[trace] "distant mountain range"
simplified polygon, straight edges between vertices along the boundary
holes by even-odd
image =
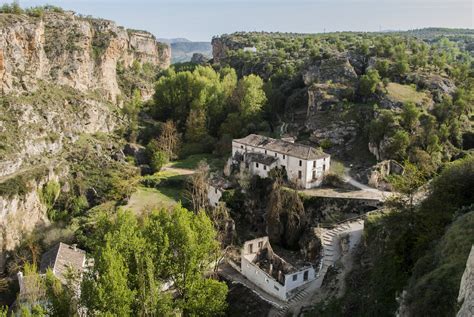
[[[207,57],[212,58],[212,47],[210,42],[194,42],[184,38],[174,38],[170,39],[158,39],[158,41],[169,44],[171,45],[172,57],[171,63],[189,62],[191,59],[194,53],[198,53],[202,54]]]

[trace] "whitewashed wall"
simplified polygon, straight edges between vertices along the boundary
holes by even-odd
[[[296,181],[299,186],[307,189],[320,186],[325,172],[329,171],[330,162],[330,158],[323,158],[316,160],[316,167],[314,167],[314,160],[306,160],[264,149],[241,144],[233,141],[232,144],[232,157],[238,152],[242,154],[251,153],[262,153],[271,156],[275,156],[278,160],[275,165],[273,165],[264,170],[262,163],[257,168],[256,163],[252,163],[249,167],[250,172],[255,175],[259,175],[261,177],[268,177],[269,170],[276,166],[280,167],[284,166],[287,172],[288,179],[292,181]],[[316,170],[316,179],[313,179],[313,170]],[[299,177],[299,172],[301,172],[301,180]],[[325,171],[323,171],[323,166],[325,165]]]
[[[220,189],[211,185],[209,185],[208,192],[208,196],[209,204],[214,207],[217,206],[217,205],[223,194],[223,191]]]

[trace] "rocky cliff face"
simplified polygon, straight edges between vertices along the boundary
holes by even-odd
[[[37,89],[40,81],[45,81],[59,85],[64,85],[72,87],[81,91],[102,90],[110,101],[115,101],[117,96],[121,94],[117,81],[117,66],[119,62],[129,68],[135,60],[141,63],[149,63],[155,66],[168,67],[170,63],[170,50],[169,46],[157,42],[152,34],[142,31],[127,30],[118,26],[112,21],[82,18],[70,13],[56,13],[48,12],[41,18],[20,15],[0,14],[0,90],[5,93],[31,91]]]
[[[472,248],[466,264],[466,268],[462,277],[458,298],[458,302],[462,305],[460,309],[457,314],[457,317],[466,317],[474,315],[474,245]]]
[[[111,21],[79,17],[72,13],[45,12],[41,18],[26,15],[0,14],[0,236],[0,272],[6,251],[13,249],[19,242],[22,236],[41,223],[47,223],[46,211],[39,198],[38,191],[45,182],[67,176],[51,173],[57,168],[58,162],[65,161],[65,145],[75,143],[83,134],[110,133],[123,125],[120,107],[135,88],[141,89],[144,99],[153,88],[153,82],[140,77],[139,73],[125,79],[137,66],[146,64],[154,69],[169,67],[171,55],[169,46],[156,41],[155,37],[148,32],[124,29]],[[39,167],[49,169],[49,173],[38,176],[35,172]]]

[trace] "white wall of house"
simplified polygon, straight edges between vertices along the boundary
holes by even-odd
[[[286,288],[275,280],[265,272],[255,265],[245,257],[242,257],[241,262],[241,270],[242,274],[259,287],[266,292],[277,297],[282,300],[287,300],[287,295]]]
[[[330,162],[330,157],[313,160],[305,160],[292,156],[256,147],[246,145],[233,141],[232,144],[232,158],[237,153],[245,154],[248,153],[262,153],[271,156],[275,156],[278,160],[275,164],[269,167],[267,166],[265,170],[262,164],[252,163],[249,169],[252,174],[262,177],[268,177],[268,172],[274,167],[285,167],[289,180],[298,182],[296,183],[303,188],[307,189],[320,186],[324,175],[329,170]]]
[[[223,192],[220,188],[209,185],[208,192],[208,196],[209,204],[214,207],[217,206],[217,205],[221,198],[223,194]]]
[[[294,289],[299,287],[315,279],[315,271],[313,267],[309,267],[300,270],[294,273],[289,274],[285,275],[285,288],[287,293]],[[307,275],[305,280],[305,272],[308,272],[306,273]]]

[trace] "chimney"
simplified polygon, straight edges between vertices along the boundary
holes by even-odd
[[[282,279],[282,273],[280,269],[278,272],[278,281],[281,281]]]
[[[72,244],[71,246],[73,250],[73,251],[77,251],[77,244]]]
[[[271,277],[273,270],[273,265],[274,264],[270,263],[269,270],[269,274]]]

